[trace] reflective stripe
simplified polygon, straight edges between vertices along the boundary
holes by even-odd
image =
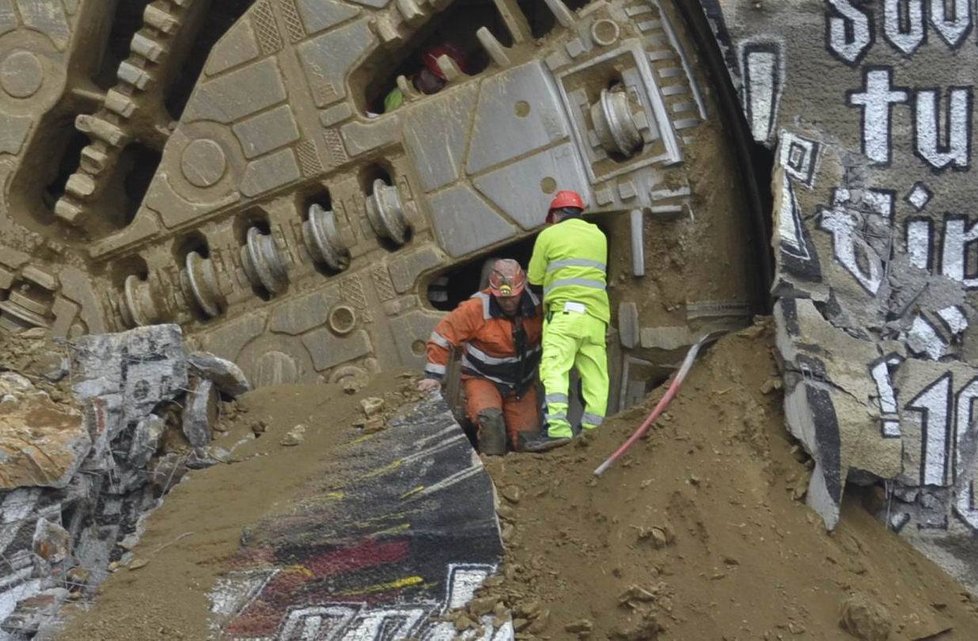
[[[550,262],[547,266],[546,271],[548,273],[564,267],[592,267],[600,270],[606,272],[606,264],[599,261],[577,258],[569,258]]]
[[[430,334],[429,340],[437,345],[446,349],[451,349],[451,344],[445,337],[434,331]]]
[[[463,357],[462,362],[463,370],[467,369],[479,377],[484,378],[498,384],[508,386],[513,384],[513,381],[508,381],[498,377],[491,375],[479,370],[479,368],[472,363],[467,357]]]
[[[578,286],[603,290],[606,290],[606,284],[600,281],[580,278],[570,278],[554,281],[544,289],[544,293],[545,297],[553,290],[563,286]]]
[[[553,403],[559,403],[568,404],[568,396],[565,394],[556,393],[554,394],[547,394],[545,399],[548,404]]]
[[[445,374],[447,370],[446,366],[433,363],[428,363],[424,370],[425,372],[435,374],[440,376]]]
[[[556,412],[554,413],[545,413],[545,419],[549,422],[557,420],[562,421],[567,421],[567,416],[566,412]]]
[[[582,414],[582,423],[594,426],[596,427],[601,425],[604,419],[604,417],[593,414],[587,413]]]
[[[466,352],[474,358],[488,365],[518,364],[520,358],[516,356],[510,357],[494,357],[487,354],[470,343],[466,343]],[[541,350],[540,346],[537,346],[532,349],[525,351],[527,357],[531,356]]]

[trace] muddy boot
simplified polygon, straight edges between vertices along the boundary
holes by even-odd
[[[477,440],[480,453],[488,455],[502,455],[506,453],[506,431],[503,415],[500,409],[492,408],[481,411],[478,415],[478,431]]]
[[[569,437],[552,437],[544,430],[526,439],[523,443],[523,450],[529,452],[536,452],[534,453],[545,452],[557,448],[570,443],[572,439]]]

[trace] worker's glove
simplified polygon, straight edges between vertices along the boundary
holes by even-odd
[[[417,389],[423,393],[430,393],[440,388],[441,382],[438,380],[430,378],[423,378],[417,382]]]

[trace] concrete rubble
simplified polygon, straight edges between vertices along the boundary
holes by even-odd
[[[208,353],[187,351],[178,325],[157,325],[115,334],[88,335],[69,343],[65,372],[60,372],[61,360],[46,368],[61,375],[43,376],[46,386],[11,372],[0,373],[0,420],[5,425],[0,437],[0,554],[8,566],[0,582],[0,641],[50,638],[59,625],[57,614],[62,603],[89,593],[115,568],[133,562],[131,549],[140,536],[146,516],[187,471],[227,460],[228,451],[212,445],[221,397],[231,398],[251,389],[247,379],[235,365]],[[71,392],[62,396],[50,383],[68,377]]]

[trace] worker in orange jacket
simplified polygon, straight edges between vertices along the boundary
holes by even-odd
[[[516,260],[500,259],[493,264],[489,277],[489,287],[462,303],[439,322],[427,342],[427,361],[424,378],[418,384],[419,390],[427,392],[438,388],[445,375],[451,348],[463,348],[461,375],[466,398],[466,414],[476,427],[479,450],[484,454],[500,455],[506,452],[507,435],[512,449],[520,450],[525,437],[539,430],[539,406],[535,383],[541,353],[542,313],[539,298],[526,288],[526,274]]]

